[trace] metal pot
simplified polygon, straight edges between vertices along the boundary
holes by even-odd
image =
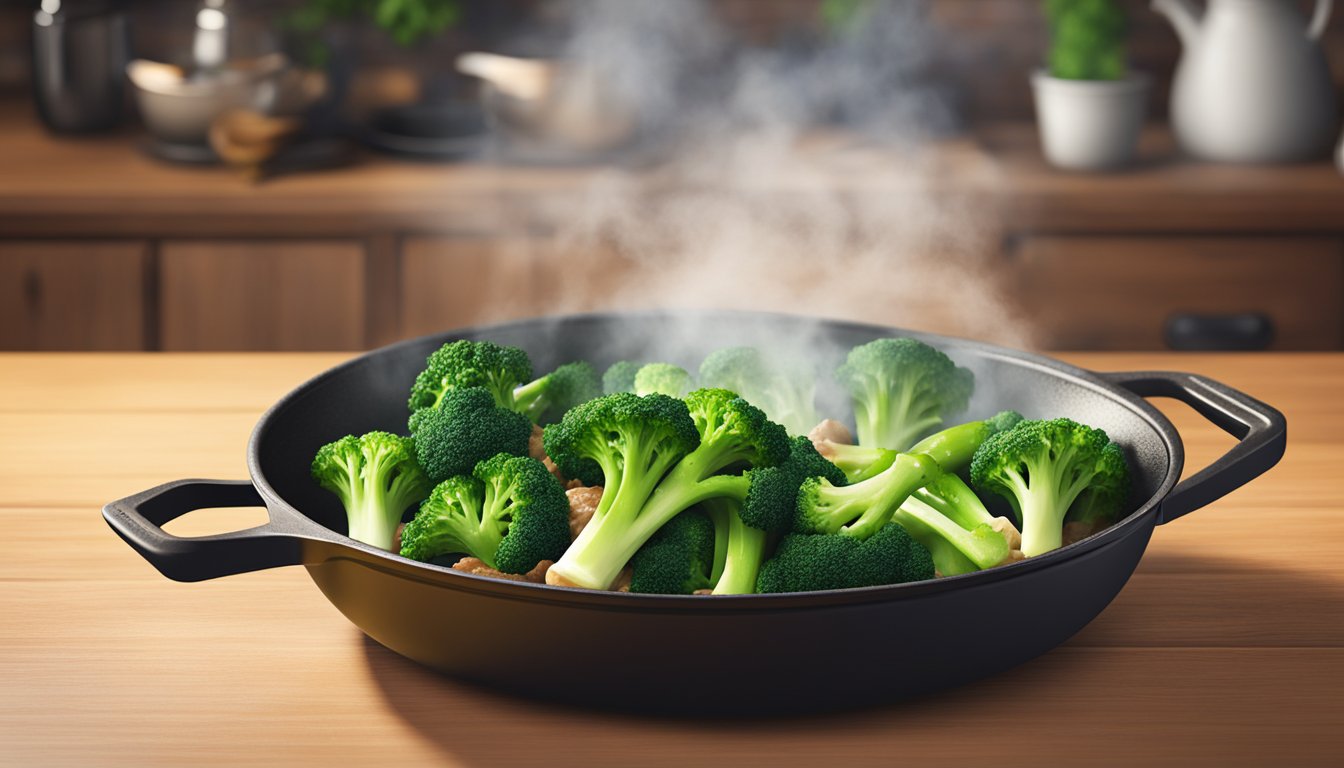
[[[318,376],[287,395],[262,417],[247,448],[251,481],[179,480],[109,504],[103,514],[114,530],[166,576],[193,581],[300,563],[334,605],[371,638],[402,655],[448,674],[537,697],[630,709],[748,714],[817,710],[892,700],[942,689],[1006,670],[1056,647],[1095,617],[1122,589],[1138,562],[1155,527],[1206,505],[1271,468],[1285,451],[1286,421],[1276,409],[1216,382],[1192,374],[1160,372],[1097,374],[1039,356],[971,342],[888,328],[786,316],[727,313],[587,315],[532,320],[417,339],[372,352]],[[715,347],[756,341],[762,328],[782,338],[809,339],[820,364],[832,363],[853,345],[884,336],[908,335],[935,345],[975,372],[979,383],[968,418],[1012,407],[1031,417],[1064,415],[1102,428],[1126,448],[1135,477],[1129,515],[1107,530],[1044,555],[978,573],[902,585],[798,594],[726,596],[662,596],[590,591],[494,580],[408,560],[346,538],[343,509],[307,475],[316,448],[347,433],[404,428],[406,392],[428,353],[454,338],[486,339],[524,347],[540,370],[580,357],[600,365],[619,359],[642,359],[657,340],[668,338],[691,323],[698,338],[668,359],[690,366]],[[1224,457],[1178,485],[1184,456],[1179,434],[1143,397],[1179,398],[1240,440]],[[265,505],[270,522],[246,531],[189,539],[166,534],[161,525],[194,509]],[[846,649],[876,662],[851,664]]]
[[[505,137],[510,152],[527,159],[574,160],[594,157],[627,146],[635,137],[639,122],[629,104],[615,93],[608,79],[600,71],[553,59],[527,59],[480,52],[462,54],[457,61],[458,70],[483,80],[481,98],[483,107],[492,124]]]

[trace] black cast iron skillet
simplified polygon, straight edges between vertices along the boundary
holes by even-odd
[[[1286,423],[1279,411],[1236,390],[1193,374],[1160,372],[1098,374],[1033,354],[896,329],[785,316],[727,312],[573,316],[525,321],[409,341],[366,354],[308,381],[273,406],[258,423],[247,450],[251,481],[180,480],[107,504],[103,515],[116,532],[165,575],[181,582],[301,563],[333,604],[370,637],[399,654],[458,677],[525,694],[607,707],[705,713],[812,711],[899,699],[991,675],[1044,653],[1080,630],[1114,598],[1133,572],[1155,527],[1228,494],[1275,465],[1285,449]],[[904,585],[800,594],[705,597],[620,594],[491,580],[405,559],[346,538],[343,510],[308,477],[309,463],[318,446],[346,434],[378,429],[404,432],[408,387],[430,351],[454,338],[488,339],[526,348],[540,372],[568,360],[667,359],[693,369],[705,353],[726,345],[782,339],[807,346],[825,371],[855,344],[894,334],[914,336],[941,348],[978,377],[968,419],[1011,407],[1030,417],[1067,416],[1104,429],[1126,448],[1135,479],[1130,515],[1103,532],[1045,555],[984,572]],[[1224,457],[1178,485],[1184,452],[1177,432],[1143,397],[1176,397],[1240,440]],[[270,522],[245,531],[188,539],[169,535],[159,526],[194,509],[265,505]]]

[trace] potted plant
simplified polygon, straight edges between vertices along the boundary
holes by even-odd
[[[1044,0],[1044,11],[1048,22],[1051,42],[1046,67],[1034,73],[1032,80],[1038,124],[1045,156],[1055,166],[1076,170],[1104,170],[1124,166],[1132,160],[1144,118],[1148,86],[1148,77],[1128,71],[1126,60],[1126,19],[1116,0]]]

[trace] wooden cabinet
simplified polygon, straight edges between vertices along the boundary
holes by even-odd
[[[149,244],[139,241],[0,241],[0,348],[7,350],[138,350],[146,348],[149,319],[147,315],[148,287],[151,283]]]
[[[588,311],[623,306],[617,291],[629,276],[632,264],[608,247],[582,248],[580,254],[545,237],[460,237],[414,237],[403,240],[399,272],[400,296],[400,330],[403,337],[412,337],[464,326],[552,314]]]
[[[409,237],[402,241],[399,275],[400,295],[399,329],[402,337],[413,337],[465,326],[539,315],[534,303],[537,272],[533,244],[526,238],[463,237]]]
[[[350,350],[365,347],[365,252],[362,243],[350,241],[172,241],[165,241],[160,247],[159,310],[161,347],[165,350]]]
[[[1262,314],[1274,327],[1274,350],[1339,349],[1344,343],[1344,241],[1326,237],[1110,237],[1058,236],[1025,238],[1010,249],[1011,269],[1023,315],[1036,333],[1039,346],[1051,349],[1165,349],[1164,331],[1168,322],[1177,315],[1226,316],[1234,314]]]

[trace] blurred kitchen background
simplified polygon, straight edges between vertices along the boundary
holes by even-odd
[[[1336,164],[1338,83],[1344,78],[1344,19],[1329,20],[1329,4],[1280,0],[1126,0],[455,0],[0,1],[0,348],[11,350],[355,350],[467,325],[562,312],[710,306],[787,311],[884,323],[1040,349],[1338,349],[1344,346],[1344,180]]]

